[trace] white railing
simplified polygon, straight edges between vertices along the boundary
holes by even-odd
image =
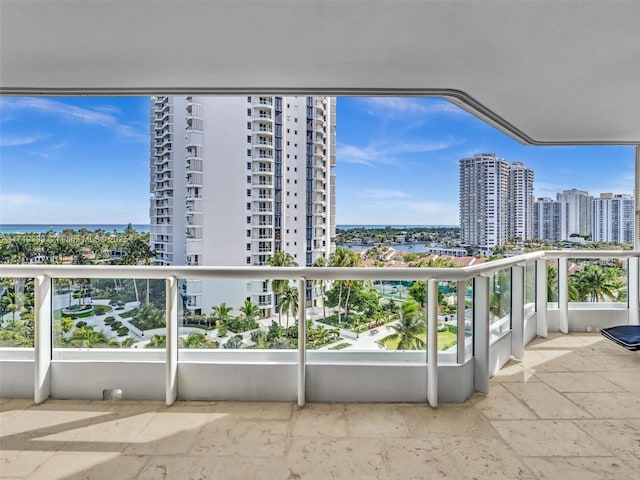
[[[427,347],[423,352],[387,352],[383,357],[399,363],[381,364],[393,366],[426,364],[426,384],[427,400],[432,407],[437,407],[439,390],[438,375],[440,359],[448,359],[443,366],[463,367],[469,363],[469,342],[465,335],[465,294],[467,281],[473,280],[472,338],[473,348],[473,390],[488,393],[489,378],[493,374],[491,356],[509,333],[511,338],[507,354],[521,359],[526,345],[525,322],[535,321],[535,333],[545,336],[548,330],[547,291],[547,259],[557,259],[564,263],[569,258],[625,258],[628,263],[628,323],[637,325],[639,293],[638,265],[640,251],[605,251],[574,250],[534,252],[463,268],[396,269],[382,268],[232,267],[25,265],[0,265],[0,277],[35,278],[34,399],[39,404],[51,395],[52,345],[52,281],[57,278],[135,278],[164,279],[166,283],[166,319],[167,345],[164,360],[166,372],[165,402],[171,405],[177,398],[178,372],[178,305],[180,301],[178,279],[252,280],[283,279],[297,282],[300,294],[298,315],[299,337],[296,359],[298,403],[304,405],[307,379],[306,370],[323,355],[321,365],[341,365],[344,359],[353,357],[356,352],[312,352],[308,355],[306,349],[306,324],[308,312],[305,306],[305,294],[308,282],[319,280],[410,281],[424,280],[427,284],[428,305],[426,313]],[[457,340],[454,355],[438,354],[437,345],[438,311],[438,282],[457,282]],[[510,270],[510,305],[507,331],[492,340],[490,329],[490,274]],[[211,351],[192,355],[215,357],[226,365],[231,358],[254,358],[253,365],[266,358],[289,358],[285,352],[249,352]],[[535,266],[536,278],[535,305],[527,306],[525,296],[525,265]],[[567,311],[567,268],[559,268],[560,312]],[[559,331],[568,332],[568,315],[561,313]],[[363,355],[367,366],[383,352],[369,353]],[[0,349],[5,352],[0,361],[11,360],[14,349]],[[114,360],[124,353],[115,351]],[[290,360],[281,365],[291,365]]]

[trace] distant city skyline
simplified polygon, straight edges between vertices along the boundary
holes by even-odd
[[[336,224],[387,224],[392,225],[435,224],[458,225],[458,160],[480,153],[493,153],[511,163],[522,162],[535,171],[534,196],[555,198],[556,193],[569,189],[585,190],[597,197],[602,193],[633,194],[634,148],[630,146],[535,147],[522,145],[445,100],[428,98],[342,97],[337,100],[337,217]],[[149,97],[60,97],[1,97],[0,102],[0,223],[146,224],[149,220]]]

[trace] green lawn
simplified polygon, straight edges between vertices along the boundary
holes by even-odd
[[[438,332],[438,339],[437,343],[439,352],[450,348],[457,343],[457,333],[447,330],[448,331]],[[381,342],[386,346],[387,350],[396,350],[400,339],[389,339],[389,336],[382,339]],[[426,342],[426,332],[419,335],[421,339]]]

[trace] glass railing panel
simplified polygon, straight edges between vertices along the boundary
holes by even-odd
[[[619,308],[626,308],[628,299],[628,263],[627,259],[607,258],[598,258],[578,259],[568,259],[567,265],[568,273],[568,294],[569,308],[592,308],[596,307]]]
[[[524,294],[525,316],[534,313],[536,310],[536,262],[528,262],[525,266],[525,289]]]
[[[489,311],[490,333],[490,341],[493,342],[500,338],[511,329],[511,268],[489,274]]]
[[[465,303],[464,307],[465,311],[464,320],[465,337],[464,356],[466,362],[473,357],[473,280],[469,280],[465,282]]]
[[[323,284],[315,282],[312,287],[315,306],[308,310],[307,337],[307,349],[321,351],[367,352],[426,351],[426,336],[427,286],[426,281],[405,280],[401,281],[379,280],[372,281],[352,280],[339,280]],[[451,361],[455,362],[457,351],[457,282],[443,282],[438,283],[438,349],[442,356],[451,355]],[[469,296],[469,338],[471,335],[471,296]]]
[[[101,349],[105,348],[134,349],[165,347],[149,342],[155,335],[164,335],[166,330],[165,315],[165,281],[154,279],[104,279],[59,278],[53,280],[52,308],[53,312],[53,347],[57,349]]]
[[[557,258],[555,259],[546,259],[547,271],[547,303],[548,301],[547,309],[552,310],[558,310],[558,291],[559,285],[558,268],[559,262]]]
[[[34,349],[34,278],[0,278],[0,348],[5,347]]]
[[[295,319],[291,314],[288,316],[276,313],[271,280],[224,280],[180,279],[178,283],[178,329],[180,350],[252,350],[286,348],[291,349],[296,348],[297,342],[276,342],[276,335],[268,333],[274,324],[284,330],[295,323]]]

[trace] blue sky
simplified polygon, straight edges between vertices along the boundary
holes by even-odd
[[[634,151],[632,147],[538,147],[524,146],[442,99],[376,97],[372,98],[338,98],[337,117],[337,224],[458,224],[458,160],[476,153],[491,152],[511,162],[519,161],[535,170],[535,196],[553,196],[562,189],[579,188],[597,196],[600,192],[633,193]],[[148,223],[149,175],[149,99],[145,97],[122,97],[36,98],[4,97],[0,99],[0,223],[91,223]]]

